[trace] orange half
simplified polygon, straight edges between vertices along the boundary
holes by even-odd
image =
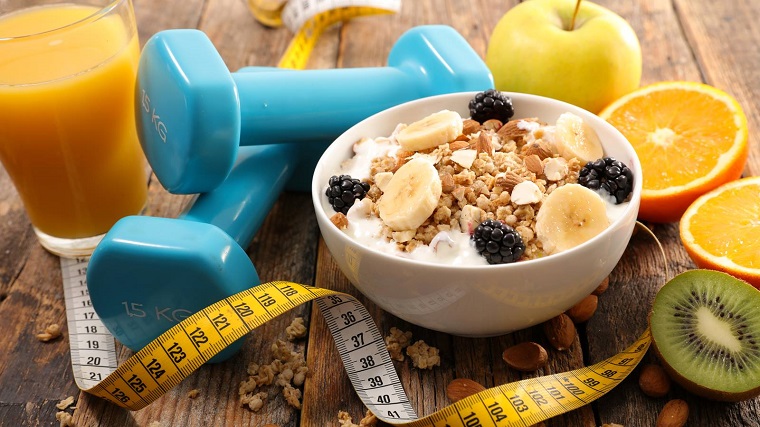
[[[603,110],[599,115],[619,130],[633,146],[642,164],[642,192],[639,219],[657,222],[677,222],[691,203],[699,196],[727,182],[735,180],[741,176],[749,152],[748,141],[747,119],[737,101],[726,93],[709,85],[693,82],[662,82],[641,88],[617,100]]]
[[[728,183],[700,197],[687,209],[680,223],[680,236],[686,250],[698,267],[723,271],[748,282],[760,289],[760,177],[750,177]]]

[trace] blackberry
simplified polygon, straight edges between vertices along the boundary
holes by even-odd
[[[588,188],[595,190],[602,189],[615,198],[617,204],[623,203],[627,199],[633,188],[633,175],[631,170],[623,163],[611,157],[604,157],[588,163],[580,170],[579,174],[578,183]]]
[[[360,200],[365,197],[370,188],[369,183],[360,181],[348,175],[341,175],[339,176],[332,176],[329,180],[329,185],[325,193],[328,198],[331,205],[336,212],[341,212],[345,215],[356,200]]]
[[[514,114],[514,110],[511,98],[494,89],[490,89],[476,94],[474,98],[468,104],[471,119],[478,121],[481,124],[487,120],[492,119],[497,119],[505,124]]]
[[[497,264],[510,263],[519,260],[525,250],[525,246],[519,233],[509,226],[497,220],[487,219],[479,224],[470,238],[474,241],[475,247],[481,256],[485,257],[489,264]]]

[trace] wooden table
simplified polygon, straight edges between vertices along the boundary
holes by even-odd
[[[350,385],[321,315],[308,303],[248,335],[244,350],[224,364],[204,366],[148,408],[132,413],[80,392],[73,382],[66,330],[63,339],[44,344],[34,338],[50,323],[66,324],[59,260],[38,246],[18,196],[4,170],[0,168],[0,328],[7,339],[0,354],[0,424],[7,426],[57,426],[55,403],[70,395],[77,397],[76,426],[145,426],[157,420],[164,426],[261,426],[270,423],[280,426],[337,426],[337,411],[346,410],[358,421],[365,409]],[[491,339],[466,339],[422,329],[382,312],[356,292],[335,265],[320,237],[309,194],[287,193],[281,196],[248,251],[263,281],[282,279],[350,292],[365,302],[384,334],[394,325],[441,349],[442,365],[430,371],[411,368],[408,363],[397,363],[397,369],[418,414],[429,414],[449,404],[444,388],[453,378],[464,377],[492,386],[528,377],[507,369],[500,356],[507,346],[527,340],[546,342],[538,327]],[[666,80],[702,81],[724,89],[737,98],[748,115],[751,141],[760,127],[760,30],[760,3],[753,0],[599,0],[629,21],[640,38],[644,60],[643,84]],[[383,66],[390,47],[401,33],[414,25],[447,24],[457,29],[481,55],[485,54],[488,38],[498,20],[516,0],[405,0],[401,14],[357,19],[327,31],[319,41],[308,68]],[[580,331],[579,338],[567,353],[550,352],[550,363],[543,373],[560,372],[597,362],[625,348],[644,330],[650,302],[664,278],[664,264],[651,237],[635,236],[624,256],[611,275],[610,290],[601,297],[597,314]],[[275,65],[292,37],[286,29],[268,29],[255,22],[243,0],[134,0],[142,43],[159,30],[174,28],[199,28],[209,35],[231,70],[248,65]],[[294,410],[280,396],[270,399],[258,414],[240,406],[237,390],[250,361],[268,361],[271,342],[284,336],[284,329],[296,315],[307,318],[310,335],[295,346],[305,351],[311,374],[304,385],[303,410]],[[647,398],[639,389],[634,375],[592,405],[545,422],[549,426],[594,426],[613,421],[627,426],[652,426],[666,399]],[[689,426],[760,426],[760,398],[739,404],[714,403],[688,394],[675,386],[668,398],[684,398],[690,406]],[[669,269],[676,273],[694,267],[679,242],[677,224],[655,225],[654,230],[667,252]],[[170,217],[177,216],[188,197],[171,195],[154,179],[150,184],[148,215]],[[744,175],[760,175],[760,149],[754,141]],[[198,388],[201,396],[189,400],[187,392]],[[122,349],[120,356],[124,360],[130,353]]]

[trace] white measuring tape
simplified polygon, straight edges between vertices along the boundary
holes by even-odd
[[[118,363],[114,338],[98,317],[92,305],[86,282],[87,258],[70,259],[66,258],[60,258],[70,345],[71,359],[75,381],[80,389],[89,389],[107,377],[118,367]]]

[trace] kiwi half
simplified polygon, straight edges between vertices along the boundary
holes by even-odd
[[[760,395],[760,291],[745,282],[724,273],[710,270],[691,270],[680,274],[664,285],[657,293],[650,317],[650,324],[653,340],[653,348],[672,379],[691,392],[710,399],[725,401],[740,401]]]

